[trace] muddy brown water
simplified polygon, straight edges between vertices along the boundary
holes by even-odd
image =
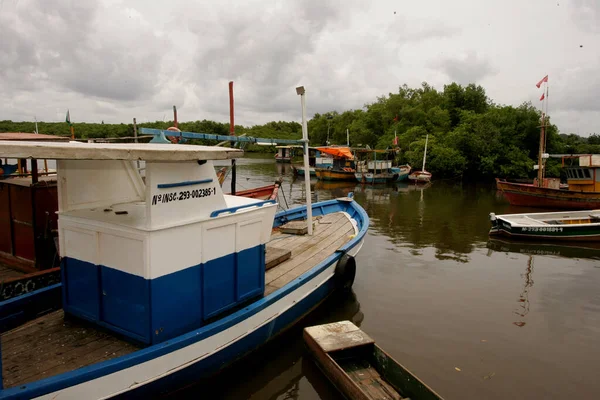
[[[352,191],[371,218],[369,233],[357,258],[357,273],[352,292],[333,296],[297,326],[208,381],[201,381],[175,396],[238,399],[341,399],[339,395],[307,355],[301,337],[301,327],[345,319],[351,320],[375,339],[377,343],[446,399],[531,399],[600,398],[600,381],[597,377],[597,368],[600,364],[600,249],[585,247],[510,243],[488,240],[489,212],[506,213],[532,211],[508,206],[492,186],[480,186],[438,181],[424,189],[405,184],[368,186],[351,183],[322,183],[312,179],[316,199],[321,200],[342,196]],[[283,207],[301,203],[303,195],[303,180],[293,180],[290,165],[274,163],[272,157],[256,156],[238,161],[238,190],[271,183],[281,173],[286,179],[278,200]],[[228,190],[229,178],[223,186]]]

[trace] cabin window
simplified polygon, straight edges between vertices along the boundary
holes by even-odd
[[[583,170],[585,177],[589,179],[591,178],[591,174],[589,169],[584,169],[586,170]]]
[[[577,173],[579,178],[583,178],[583,174],[581,169],[577,169]]]

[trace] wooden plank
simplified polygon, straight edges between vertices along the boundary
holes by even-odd
[[[333,252],[346,243],[349,239],[348,235],[344,235],[351,231],[342,232],[341,237],[332,236],[322,241],[319,245],[315,245],[307,251],[289,260],[277,267],[267,272],[267,274],[274,272],[267,281],[269,287],[279,288],[296,278],[330,256]],[[274,279],[275,275],[279,275]]]
[[[89,324],[74,318],[69,318],[65,320],[63,311],[59,310],[41,317],[24,325],[2,334],[2,356],[3,380],[5,387],[9,387],[22,384],[69,371],[104,360],[114,358],[135,351],[137,347],[117,337],[96,328]]]
[[[25,273],[21,271],[16,270],[0,263],[0,282],[7,280],[7,279],[16,278],[22,277]]]
[[[313,237],[309,236],[304,236],[298,237],[297,235],[281,234],[284,238],[276,237],[278,247],[284,247],[292,250],[292,256],[295,255],[293,251],[296,247],[305,242],[311,240],[314,236],[318,236],[322,234],[324,228],[326,228],[331,225],[343,218],[346,218],[345,214],[339,212],[328,214],[319,219],[317,223],[314,225],[315,229],[313,233]],[[317,221],[316,217],[313,221]]]
[[[322,351],[322,350],[310,335],[304,329],[303,336],[304,340],[311,354],[320,368],[332,383],[346,398],[354,400],[369,400],[368,395],[357,385],[353,382],[351,377],[334,361],[330,355]]]
[[[287,260],[291,257],[291,250],[284,249],[273,246],[267,245],[266,248],[266,271],[278,265]]]
[[[365,345],[373,344],[374,340],[356,326],[351,321],[342,321],[333,323],[305,328],[307,334],[311,336],[324,352],[328,352]]]
[[[267,272],[266,277],[266,282],[268,283],[273,281],[284,274],[288,272],[307,259],[318,252],[326,249],[334,242],[341,237],[342,237],[349,241],[348,232],[354,232],[353,226],[348,219],[344,224],[340,226],[334,224],[322,231],[323,236],[318,235],[303,243],[295,251],[292,251],[292,258],[279,266]]]
[[[285,234],[300,235],[304,235],[308,233],[308,225],[307,221],[303,220],[296,221],[292,221],[285,224],[279,227],[280,231]],[[314,221],[313,223],[313,231],[314,229]]]
[[[367,360],[357,358],[340,361],[339,365],[348,375],[365,393],[369,399],[378,400],[399,400],[403,398],[391,385],[384,380],[373,366],[371,366]]]

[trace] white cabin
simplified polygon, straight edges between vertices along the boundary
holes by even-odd
[[[57,159],[59,205],[58,220],[63,287],[63,307],[66,313],[82,318],[146,344],[158,343],[201,326],[209,319],[252,298],[263,295],[265,272],[265,244],[269,241],[276,208],[276,203],[223,194],[211,160],[233,158],[242,154],[240,150],[217,147],[159,144],[37,143],[14,142],[0,145],[0,157]],[[136,160],[145,160],[145,182],[136,167]]]

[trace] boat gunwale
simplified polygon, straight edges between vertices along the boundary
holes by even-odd
[[[355,201],[349,198],[342,198],[329,200],[312,204],[314,216],[325,215],[325,207],[338,207],[334,212],[346,212],[351,219],[359,214],[362,224],[354,227],[359,231],[352,238],[323,261],[277,290],[239,310],[234,313],[214,322],[176,337],[168,341],[150,346],[116,358],[104,361],[21,385],[0,390],[0,398],[20,398],[25,395],[30,398],[40,396],[61,390],[115,373],[144,363],[194,344],[234,326],[287,296],[298,288],[311,281],[336,261],[349,250],[360,244],[367,232],[369,225],[369,218],[365,210]],[[274,227],[280,226],[288,221],[300,218],[306,215],[306,204],[289,210],[283,211],[275,215]],[[157,373],[154,377],[127,388],[122,388],[111,395],[117,395],[169,375],[169,373]],[[205,355],[188,362],[187,367],[211,355]],[[353,209],[354,213],[348,214],[349,207]],[[321,213],[314,213],[316,208]],[[278,315],[284,314],[287,309]]]

